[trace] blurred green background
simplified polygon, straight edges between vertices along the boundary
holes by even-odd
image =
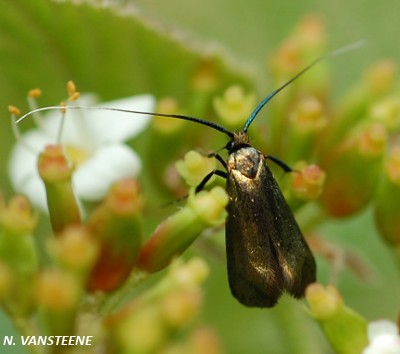
[[[240,1],[217,0],[189,1],[176,0],[164,1],[145,0],[131,1],[109,1],[125,10],[95,9],[87,5],[74,6],[68,1],[28,0],[0,1],[0,104],[2,115],[0,122],[0,187],[6,198],[13,194],[7,174],[7,159],[14,140],[9,123],[7,104],[14,104],[26,111],[25,95],[28,90],[38,86],[43,89],[44,95],[40,102],[44,105],[57,103],[66,96],[64,87],[67,80],[73,79],[81,92],[95,92],[105,100],[141,93],[154,93],[157,97],[174,96],[182,101],[190,100],[189,78],[199,59],[206,54],[214,58],[220,75],[226,83],[240,82],[254,87],[261,96],[273,89],[268,83],[266,60],[305,14],[318,14],[326,22],[329,48],[333,49],[360,39],[366,39],[368,44],[362,49],[330,61],[334,97],[339,97],[340,93],[355,82],[367,66],[379,59],[389,57],[397,62],[400,57],[398,41],[400,2],[395,0],[368,1],[309,1],[254,0]],[[206,289],[206,305],[201,320],[214,326],[220,334],[227,353],[331,353],[330,349],[315,323],[305,316],[300,304],[285,297],[273,310],[246,309],[230,296],[223,263],[209,257],[212,270]],[[354,218],[330,223],[320,230],[326,237],[355,251],[373,270],[373,281],[365,283],[346,271],[340,274],[338,286],[347,304],[369,319],[384,317],[395,320],[399,309],[400,291],[396,269],[389,252],[376,235],[370,210]],[[324,260],[318,258],[320,282],[329,282],[329,267]],[[0,326],[0,347],[3,336],[14,333],[11,326],[3,316]],[[24,348],[7,347],[7,353],[23,353]],[[183,152],[196,146],[182,146]],[[31,123],[27,121],[22,129],[29,127]]]

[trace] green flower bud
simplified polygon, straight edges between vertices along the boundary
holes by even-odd
[[[86,280],[87,274],[98,258],[99,250],[99,243],[89,232],[85,226],[80,225],[78,226],[71,226],[67,227],[59,234],[57,238],[54,238],[49,241],[49,252],[54,259],[63,269],[71,271],[80,280],[82,285]]]
[[[185,124],[185,120],[175,119],[166,119],[163,117],[153,116],[152,127],[161,135],[174,135],[178,132],[180,132]],[[182,114],[176,99],[170,97],[166,97],[158,101],[156,111],[165,114]]]
[[[10,293],[12,288],[12,278],[13,276],[12,271],[6,263],[0,262],[0,300],[1,304],[4,300],[6,300]]]
[[[308,96],[300,99],[295,105],[289,114],[290,123],[288,132],[285,134],[285,138],[290,147],[285,153],[285,161],[290,163],[311,155],[314,151],[317,140],[320,138],[321,133],[328,123],[328,119],[322,101],[314,96]]]
[[[224,189],[220,187],[216,187],[209,191],[203,191],[196,194],[190,193],[187,205],[181,209],[158,226],[151,238],[146,242],[141,251],[138,262],[138,267],[148,272],[155,272],[162,269],[168,265],[174,257],[178,256],[185,251],[205,228],[221,224],[225,221],[226,215],[225,208],[228,202],[228,197]]]
[[[377,227],[382,238],[390,245],[400,251],[400,210],[399,206],[400,194],[400,146],[396,146],[391,149],[387,162],[386,162],[382,181],[374,200],[374,210]]]
[[[369,115],[371,119],[378,122],[382,124],[387,128],[389,132],[396,132],[400,127],[400,98],[399,94],[394,96],[390,96],[374,104],[370,109]]]
[[[3,281],[5,282],[7,291],[3,295],[3,305],[6,311],[13,316],[19,316],[23,317],[28,316],[33,309],[33,301],[32,297],[33,283],[38,270],[38,262],[36,250],[32,233],[37,223],[37,215],[32,212],[31,207],[27,199],[22,196],[14,196],[7,205],[0,206],[0,258],[3,269]],[[7,282],[7,274],[10,276]]]
[[[336,353],[341,354],[357,354],[361,353],[368,343],[367,332],[367,321],[350,308],[346,307],[336,288],[329,285],[325,288],[321,284],[313,283],[306,290],[306,299],[310,307],[311,315],[319,324],[325,335]]]
[[[393,86],[396,68],[393,62],[385,60],[377,63],[365,71],[364,79],[356,84],[344,97],[336,110],[336,114],[330,128],[327,145],[330,146],[336,145],[348,131],[358,124],[360,124],[370,118],[377,120],[382,123],[390,130],[390,124],[387,124],[392,114],[397,110],[395,100],[385,99],[380,102],[375,100],[381,99],[382,95],[388,93]]]
[[[220,83],[219,80],[218,70],[217,66],[220,65],[217,63],[218,59],[209,57],[202,57],[200,60],[192,75],[190,82],[193,92],[191,93],[186,101],[186,105],[187,109],[198,117],[205,117],[209,111],[211,101],[215,91],[218,87]]]
[[[206,58],[202,60],[194,73],[192,80],[192,87],[198,92],[211,92],[217,87],[218,83],[218,76],[216,70],[215,63]]]
[[[187,289],[195,288],[202,284],[205,281],[209,274],[209,269],[207,263],[203,259],[199,258],[191,258],[190,260],[183,264],[177,260],[169,270],[168,280],[174,287],[177,286],[180,288],[189,288]]]
[[[189,290],[184,292],[180,291],[173,292],[169,294],[164,298],[160,304],[163,317],[164,321],[166,321],[171,328],[179,328],[184,326],[190,323],[190,322],[197,314],[201,306],[202,300],[202,296],[198,291],[194,290]]]
[[[75,330],[75,325],[77,310],[79,306],[82,294],[82,290],[75,277],[68,273],[60,270],[48,269],[43,272],[37,280],[36,289],[36,298],[39,308],[38,316],[41,321],[43,332],[47,335],[72,335]]]
[[[27,234],[31,234],[35,228],[37,224],[38,219],[37,214],[32,211],[31,206],[28,200],[25,196],[18,195],[13,197],[9,202],[8,206],[4,205],[4,203],[1,203],[0,208],[0,225],[3,230],[7,233],[20,235]]]
[[[250,93],[246,95],[243,91],[242,87],[238,86],[230,86],[225,92],[222,98],[218,97],[214,99],[214,108],[222,121],[230,126],[237,126],[243,122],[250,115],[254,108],[256,103],[256,98],[254,94]]]
[[[111,350],[107,351],[111,353],[155,353],[161,347],[167,336],[167,330],[164,328],[161,315],[158,308],[148,306],[128,315],[124,318],[120,318],[118,322],[115,324],[116,328],[110,329],[113,331],[109,345]]]
[[[216,332],[210,328],[203,327],[196,330],[192,333],[188,340],[187,344],[187,348],[185,353],[208,354],[222,354],[224,351],[222,347],[222,344],[219,339]]]
[[[396,72],[397,72],[396,61],[389,59],[382,59],[366,70],[364,77],[364,84],[374,96],[387,94],[393,87],[396,82],[397,77]]]
[[[67,160],[63,152],[62,146],[58,145],[48,145],[43,152],[39,155],[38,166],[39,173],[45,185],[48,205],[51,222],[54,233],[60,232],[63,228],[69,225],[80,224],[81,218],[79,207],[75,196],[72,187],[71,179],[73,170]]]
[[[326,43],[326,33],[323,21],[318,16],[305,16],[292,33],[283,43],[273,58],[272,63],[272,70],[278,84],[286,81],[324,52]],[[300,82],[295,84],[300,86],[310,93],[314,93],[319,97],[324,97],[327,77],[326,72],[326,65],[320,65],[316,67]]]
[[[178,172],[185,180],[186,184],[192,187],[197,187],[201,182],[206,174],[215,169],[216,165],[216,160],[203,155],[193,150],[185,154],[184,159],[176,162],[175,166]]]
[[[178,260],[171,265],[167,274],[152,287],[126,305],[116,313],[107,317],[104,323],[107,330],[107,352],[118,353],[142,353],[161,352],[161,348],[169,346],[169,339],[175,337],[179,330],[184,329],[200,311],[202,303],[201,285],[205,278],[203,274],[208,272],[207,265],[200,259],[192,259],[185,263]]]

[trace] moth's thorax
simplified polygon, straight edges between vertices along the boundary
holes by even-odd
[[[235,146],[249,145],[250,143],[249,137],[247,133],[248,132],[241,131],[237,131],[234,133],[233,144]]]
[[[237,171],[235,173],[239,173],[244,176],[251,179],[255,178],[259,169],[260,163],[262,163],[264,159],[263,155],[257,150],[253,147],[249,146],[245,146],[231,153],[228,158],[227,164],[229,172]]]

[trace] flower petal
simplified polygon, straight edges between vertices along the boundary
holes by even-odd
[[[21,142],[15,145],[10,155],[9,166],[8,170],[11,182],[14,188],[17,192],[25,194],[30,200],[32,204],[43,210],[47,210],[47,206],[46,195],[44,185],[39,176],[37,168],[37,161],[39,152],[49,143],[54,143],[52,139],[39,130],[35,130],[29,132],[23,136]]]
[[[371,343],[363,352],[362,354],[399,354],[400,352],[400,340],[397,338],[393,336],[389,335],[382,335]]]
[[[85,128],[89,134],[95,138],[98,145],[106,143],[113,143],[122,142],[139,134],[148,124],[152,117],[144,115],[124,113],[101,110],[91,110],[89,111],[84,111]],[[141,95],[108,102],[100,105],[97,107],[107,107],[127,109],[149,112],[154,111],[155,101],[152,95]]]
[[[400,337],[398,333],[398,328],[395,323],[387,320],[380,320],[372,322],[368,325],[368,337],[370,342],[368,346],[363,350],[363,354],[395,354],[400,353]]]
[[[67,111],[62,129],[61,143],[68,144],[81,147],[88,151],[93,151],[101,144],[113,142],[122,142],[139,134],[148,124],[151,118],[150,116],[108,111],[99,109],[93,110],[73,110]],[[149,95],[143,95],[124,98],[99,104],[96,104],[95,96],[90,94],[84,94],[79,100],[79,105],[87,107],[103,107],[129,109],[133,110],[151,112],[154,110],[155,100],[153,96]],[[48,113],[43,120],[44,129],[49,136],[57,137],[60,127],[62,114],[59,111]]]
[[[41,120],[41,124],[39,129],[49,136],[53,137],[54,141],[57,139],[61,128],[61,139],[56,143],[72,145],[81,148],[87,151],[94,151],[97,146],[97,140],[94,136],[93,130],[90,123],[85,120],[89,112],[82,109],[83,110],[71,110],[66,112],[64,121],[62,121],[63,115],[59,110],[47,112]],[[96,106],[97,100],[95,94],[83,94],[79,100],[79,106],[92,107]]]
[[[369,322],[368,329],[368,337],[370,341],[372,341],[376,338],[382,335],[388,334],[393,335],[398,335],[398,329],[396,325],[396,324],[388,320],[378,320],[370,323]]]
[[[104,146],[98,149],[95,155],[85,163],[80,166],[73,176],[73,185],[78,197],[91,201],[97,201],[104,197],[110,186],[114,182],[120,179],[137,175],[141,168],[141,162],[137,155],[127,146],[119,144],[113,144]]]

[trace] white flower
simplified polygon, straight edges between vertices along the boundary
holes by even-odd
[[[386,320],[380,320],[372,322],[368,325],[368,331],[369,345],[364,349],[362,354],[400,354],[400,340],[399,329],[396,324],[390,321]]]
[[[66,155],[74,165],[73,186],[77,197],[90,201],[100,200],[114,181],[125,177],[136,176],[141,168],[141,161],[135,152],[123,142],[137,135],[147,126],[150,116],[113,112],[101,110],[67,110],[59,142],[60,118],[62,114],[58,111],[52,111],[43,118],[39,127],[24,134],[12,150],[9,166],[9,175],[15,190],[28,196],[34,205],[42,209],[47,210],[46,196],[44,187],[37,170],[37,163],[38,155],[46,145],[60,143],[64,148]],[[96,105],[93,97],[88,95],[81,98],[78,105],[84,106],[109,107],[129,109],[150,112],[154,111],[155,99],[149,95],[136,96],[106,103],[101,105]]]

